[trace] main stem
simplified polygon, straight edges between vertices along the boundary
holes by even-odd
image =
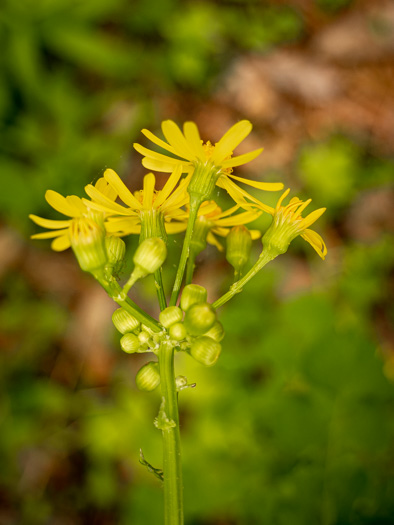
[[[201,204],[201,200],[191,194],[190,201],[189,218],[180,260],[169,305],[171,306],[175,306],[177,302],[178,297],[182,283],[187,260],[189,255],[189,250],[192,237],[193,233],[194,226],[197,216],[199,208]]]
[[[178,403],[174,370],[174,348],[169,344],[163,343],[159,353],[162,402],[161,410],[170,423],[167,425],[163,425],[162,431],[163,441],[163,456],[164,490],[165,525],[183,525],[184,521],[183,512],[183,491],[179,424]]]
[[[251,279],[269,262],[275,258],[278,254],[273,253],[267,250],[263,250],[257,262],[245,276],[241,279],[236,282],[231,286],[229,291],[212,304],[213,308],[217,308],[223,305],[227,302],[236,294],[242,291],[244,285]]]

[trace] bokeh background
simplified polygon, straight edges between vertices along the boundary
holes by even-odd
[[[228,330],[218,365],[207,370],[186,356],[177,361],[178,370],[198,386],[180,393],[187,525],[394,524],[394,365],[392,317],[393,267],[394,4],[389,0],[186,1],[174,0],[2,0],[0,15],[1,68],[0,99],[0,210],[0,276],[1,282],[0,525],[144,525],[162,523],[161,483],[138,463],[140,446],[152,465],[161,466],[161,436],[152,423],[159,407],[159,393],[141,393],[135,388],[134,376],[147,357],[122,354],[111,318],[115,306],[90,277],[79,270],[71,252],[51,253],[48,242],[28,240],[39,229],[26,218],[29,213],[55,218],[60,217],[44,202],[45,189],[82,196],[84,185],[99,178],[106,167],[114,168],[133,190],[139,189],[144,172],[131,143],[143,140],[141,127],[159,131],[161,120],[196,121],[204,139],[216,140],[239,119],[250,119],[255,129],[238,151],[243,152],[264,145],[265,153],[238,173],[268,181],[281,180],[302,198],[313,197],[311,208],[325,206],[328,210],[315,226],[327,242],[329,253],[324,263],[302,239],[294,240],[289,253],[270,264],[253,283],[222,310],[221,319]],[[207,287],[212,301],[231,284],[231,268],[213,247],[201,255],[195,280]],[[151,286],[142,284],[137,300],[156,316]],[[180,248],[180,239],[173,238],[174,261]],[[278,195],[267,195],[266,202],[273,204]]]

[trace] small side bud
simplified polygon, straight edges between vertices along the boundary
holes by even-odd
[[[140,341],[137,336],[131,333],[127,333],[121,338],[120,343],[122,350],[127,353],[133,353],[138,352],[138,351],[140,347]]]
[[[207,290],[203,287],[199,285],[195,284],[190,284],[185,286],[182,292],[181,298],[180,305],[183,311],[187,311],[192,305],[200,303],[205,303],[207,299]]]
[[[145,391],[151,391],[155,389],[160,383],[160,379],[159,366],[157,362],[152,361],[147,363],[137,372],[136,379],[136,384],[139,389]]]
[[[182,311],[179,307],[175,306],[170,306],[166,308],[159,314],[159,320],[162,325],[166,328],[168,328],[172,325],[181,321],[183,316],[183,312]]]
[[[184,324],[188,334],[196,336],[205,334],[214,324],[216,320],[216,313],[212,306],[207,303],[200,303],[192,306],[186,311],[185,317]]]
[[[146,239],[139,245],[134,255],[133,260],[136,267],[141,274],[141,277],[153,273],[159,269],[165,261],[167,254],[166,246],[163,240],[157,237]]]
[[[242,225],[237,225],[232,228],[226,239],[226,259],[234,268],[235,272],[240,273],[249,259],[252,243],[252,238],[248,229]]]
[[[119,237],[111,235],[105,237],[105,243],[108,259],[107,264],[107,268],[114,273],[119,272],[122,266],[124,259],[126,250],[126,246],[123,240]]]
[[[150,340],[151,336],[148,332],[144,331],[142,331],[138,334],[138,338],[139,340],[141,345],[148,344],[149,340]]]
[[[112,318],[113,323],[118,331],[124,334],[131,332],[139,328],[140,324],[139,321],[124,309],[120,308],[113,313]]]
[[[176,341],[181,341],[186,338],[187,334],[186,328],[185,327],[183,323],[178,322],[170,326],[169,333],[170,337]]]
[[[221,342],[224,337],[225,334],[223,326],[218,320],[214,324],[204,335],[209,337],[216,341],[217,342]]]
[[[203,336],[195,340],[190,349],[190,355],[196,360],[202,364],[206,366],[213,366],[217,361],[220,355],[221,351],[221,345],[209,337]]]
[[[70,226],[70,243],[75,255],[82,270],[94,273],[105,266],[107,262],[107,253],[105,247],[105,232],[104,227],[93,219],[83,218],[73,219]]]

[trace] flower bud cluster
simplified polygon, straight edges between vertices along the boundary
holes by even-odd
[[[182,350],[187,351],[195,359],[199,362],[207,366],[213,366],[219,358],[221,351],[220,341],[224,338],[224,332],[223,327],[217,319],[216,311],[207,301],[207,290],[201,286],[194,284],[190,284],[185,287],[181,295],[180,307],[174,306],[169,307],[162,311],[159,318],[160,322],[168,332],[170,340]]]
[[[164,329],[160,332],[154,332],[149,328],[142,324],[124,308],[119,308],[113,313],[112,320],[118,331],[123,334],[120,343],[122,349],[127,353],[139,353],[152,352],[157,354],[162,343],[168,344],[180,351],[186,351],[196,360],[207,367],[215,364],[221,354],[221,346],[220,342],[224,336],[224,328],[217,319],[216,311],[207,301],[207,290],[199,285],[192,284],[185,287],[181,297],[180,306],[169,306],[160,313],[159,320]],[[159,363],[152,361],[143,366],[136,375],[136,383],[139,389],[149,391],[155,389],[160,383]]]
[[[142,324],[134,317],[123,308],[119,308],[112,314],[112,321],[119,332],[123,334],[123,336],[120,341],[121,348],[127,353],[133,353],[156,352],[159,348],[161,338],[161,334],[154,333],[151,329]]]

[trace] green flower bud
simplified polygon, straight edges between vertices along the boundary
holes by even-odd
[[[127,353],[133,353],[138,352],[138,351],[140,347],[140,341],[137,336],[131,333],[127,333],[121,338],[120,343],[122,350],[126,352]]]
[[[142,331],[138,334],[138,338],[140,342],[140,344],[147,344],[149,341],[151,337],[151,336],[148,332],[144,331]]]
[[[209,337],[218,342],[222,341],[222,338],[223,340],[225,334],[223,326],[218,320],[214,324],[204,335]]]
[[[123,263],[126,250],[126,246],[123,240],[119,237],[111,235],[110,236],[106,236],[105,241],[106,248],[108,259],[107,266],[115,273],[119,272],[121,268]]]
[[[214,324],[216,320],[216,312],[210,304],[206,303],[200,303],[192,306],[186,311],[185,317],[184,324],[188,334],[196,336],[205,334]]]
[[[171,306],[166,308],[159,314],[159,320],[162,325],[166,328],[168,328],[173,324],[180,322],[182,320],[183,314],[182,310],[179,307],[175,306]]]
[[[92,219],[84,218],[78,218],[72,220],[69,231],[71,246],[82,270],[93,273],[106,265],[107,261],[107,255],[105,247],[105,231],[102,225]]]
[[[124,309],[120,308],[113,313],[112,318],[113,323],[118,331],[124,334],[129,332],[133,332],[134,330],[138,329],[140,325],[139,321]]]
[[[188,382],[186,377],[180,375],[175,378],[175,383],[177,391],[178,391],[182,390],[188,386]]]
[[[141,273],[141,277],[153,273],[161,267],[165,260],[167,255],[167,249],[163,240],[157,237],[146,239],[139,245],[134,255],[133,260],[137,270]]]
[[[235,272],[241,272],[248,260],[250,255],[252,243],[252,238],[248,229],[242,225],[237,225],[232,228],[226,239],[226,259],[234,268]]]
[[[171,338],[177,341],[181,341],[186,338],[187,334],[186,328],[185,328],[184,324],[179,322],[172,325],[169,329],[169,334]]]
[[[190,355],[195,359],[202,364],[206,366],[211,366],[215,364],[219,357],[221,352],[221,345],[209,337],[203,336],[195,340],[192,345],[190,349]]]
[[[160,383],[160,379],[159,366],[157,362],[152,361],[147,363],[137,372],[136,379],[136,384],[139,389],[145,391],[151,391],[155,389]]]
[[[182,292],[180,304],[183,311],[187,311],[192,305],[199,303],[205,303],[207,299],[207,290],[203,287],[199,285],[195,284],[190,284],[185,286]]]

